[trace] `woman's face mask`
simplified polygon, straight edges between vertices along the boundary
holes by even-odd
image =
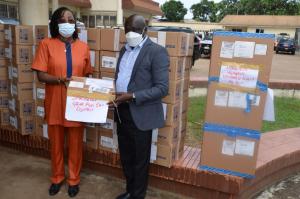
[[[60,23],[59,25],[58,23],[59,31],[60,35],[66,38],[68,38],[72,36],[75,31],[75,24],[67,23]]]
[[[126,40],[129,46],[134,47],[135,47],[140,44],[143,40],[143,36],[144,30],[143,30],[142,34],[141,34],[131,31],[127,33],[126,33],[125,37],[126,35]]]

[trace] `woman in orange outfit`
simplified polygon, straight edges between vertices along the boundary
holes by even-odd
[[[65,118],[66,96],[66,85],[72,76],[87,76],[92,73],[92,69],[90,65],[89,49],[87,45],[79,40],[76,30],[76,22],[72,13],[68,8],[62,7],[53,12],[50,24],[50,28],[51,38],[47,38],[41,41],[37,51],[31,68],[37,72],[39,81],[46,83],[45,110],[45,118],[48,124],[48,134],[51,145],[51,158],[52,174],[51,179],[52,183],[49,189],[49,194],[54,195],[58,193],[65,178],[63,157],[65,132],[69,133],[68,134],[69,159],[68,157],[69,176],[67,181],[69,185],[68,188],[68,193],[70,197],[76,196],[79,191],[80,173],[82,162],[83,126],[81,123],[68,121]]]

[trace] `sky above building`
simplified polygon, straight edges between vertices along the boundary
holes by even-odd
[[[198,3],[202,0],[180,0],[184,5],[185,9],[186,7],[188,11],[184,18],[187,19],[192,19],[193,17],[192,13],[190,11],[190,7],[194,4]],[[159,3],[161,4],[159,5],[161,5],[167,1],[168,0],[152,0]],[[220,0],[214,0],[215,3],[222,1]]]

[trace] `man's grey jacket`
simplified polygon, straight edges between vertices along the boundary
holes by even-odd
[[[169,57],[166,49],[147,38],[137,58],[133,68],[130,80],[128,86],[127,91],[135,94],[135,100],[129,103],[129,107],[132,117],[137,128],[144,131],[164,127],[164,117],[162,103],[162,98],[168,94],[169,80]],[[118,76],[120,62],[126,50],[124,46],[120,52],[119,58],[117,64],[115,79],[117,80]]]

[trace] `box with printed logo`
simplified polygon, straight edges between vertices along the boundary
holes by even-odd
[[[169,145],[169,146],[174,144],[178,139],[180,135],[180,131],[178,123],[171,126],[167,126],[158,129],[158,137],[157,144],[165,145]]]
[[[12,63],[16,65],[23,64],[30,64],[32,63],[33,55],[33,46],[19,45],[13,45],[12,48]]]
[[[177,144],[169,145],[164,145],[158,144],[156,145],[152,144],[151,151],[152,154],[154,150],[155,152],[156,150],[156,155],[155,160],[151,161],[155,164],[163,166],[168,167],[170,168],[173,164],[176,159],[177,148]]]
[[[182,85],[183,87],[183,82],[182,80],[179,80],[175,81],[169,81],[169,88],[168,95],[161,100],[165,103],[174,104],[179,102],[181,95],[182,97],[183,92]]]
[[[9,66],[8,68],[10,76],[11,76],[10,79],[14,80],[19,83],[29,83],[33,82],[33,71],[31,69],[31,65],[15,65],[13,66]]]
[[[9,119],[9,114],[10,116],[9,111],[7,108],[1,108],[0,111],[0,125],[2,126],[6,126],[10,124]]]
[[[0,93],[0,108],[8,108],[9,102],[9,100],[10,98],[8,93]]]
[[[180,108],[179,102],[178,104],[169,104],[163,103],[163,106],[165,118],[165,125],[167,126],[171,126],[177,123],[179,120],[180,112],[179,114]]]
[[[19,83],[15,81],[12,81],[10,85],[10,92],[11,96],[18,100],[32,100],[33,98],[33,83]]]
[[[25,135],[30,135],[34,134],[35,130],[35,117],[19,117],[13,113],[11,111],[10,114],[10,124],[13,128],[17,129],[20,134]]]
[[[21,101],[14,98],[11,98],[9,101],[9,110],[13,112],[15,114],[20,117],[29,116],[35,116],[35,102],[32,100],[23,100]]]
[[[119,56],[119,52],[105,51],[100,51],[100,72],[105,72],[114,73],[116,69],[117,65],[117,63]]]
[[[50,34],[48,25],[38,25],[34,26],[34,43],[35,45],[39,45],[40,41],[46,38],[50,37]]]
[[[10,90],[9,89],[10,84],[9,81],[8,77],[3,77],[1,78],[0,79],[0,93],[5,93],[3,94],[9,93]]]
[[[86,142],[87,146],[93,149],[98,149],[98,143],[99,131],[97,127],[93,127],[87,126],[85,127],[86,131]]]
[[[88,28],[87,31],[87,41],[88,45],[91,50],[95,50],[99,51],[101,47],[101,29],[97,28]]]

